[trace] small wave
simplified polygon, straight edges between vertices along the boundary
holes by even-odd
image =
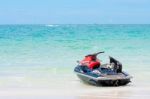
[[[55,25],[51,24],[50,25],[46,25],[44,26],[51,27],[55,27],[59,25]]]

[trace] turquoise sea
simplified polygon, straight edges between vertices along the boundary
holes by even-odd
[[[133,77],[132,83],[127,86],[131,88],[146,86],[146,87],[150,88],[149,79],[146,78],[150,76],[150,25],[101,25],[97,24],[89,25],[81,25],[76,24],[72,25],[0,25],[0,88],[38,88],[48,88],[50,89],[56,86],[58,87],[54,89],[67,89],[69,85],[72,89],[80,89],[89,88],[88,85],[84,85],[76,76],[73,71],[74,67],[77,65],[76,61],[82,59],[86,55],[90,53],[94,53],[100,51],[105,51],[105,54],[98,55],[103,64],[104,63],[108,62],[108,55],[112,56],[122,62],[123,66],[123,70],[131,74]],[[96,88],[92,86],[93,90]]]

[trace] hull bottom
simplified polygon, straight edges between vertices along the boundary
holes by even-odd
[[[130,81],[130,79],[125,79],[111,80],[99,80],[97,81],[93,79],[83,76],[79,75],[76,75],[84,82],[92,85],[99,86],[120,86],[127,85]]]

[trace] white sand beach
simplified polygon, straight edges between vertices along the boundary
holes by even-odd
[[[69,77],[67,76],[62,78],[58,78],[51,80],[44,81],[46,80],[44,80],[40,82],[35,83],[31,82],[22,83],[21,78],[17,78],[18,80],[18,86],[16,83],[15,87],[13,83],[13,85],[3,84],[6,86],[1,86],[0,91],[0,98],[3,99],[149,99],[150,97],[150,84],[147,82],[137,81],[136,78],[131,81],[133,82],[127,85],[128,86],[112,87],[92,86],[84,83],[80,81],[77,77],[73,75],[72,78],[70,75]],[[19,84],[19,82],[21,83],[25,85],[19,85]]]

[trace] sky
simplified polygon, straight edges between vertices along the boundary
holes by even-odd
[[[0,0],[0,24],[150,24],[150,0]]]

